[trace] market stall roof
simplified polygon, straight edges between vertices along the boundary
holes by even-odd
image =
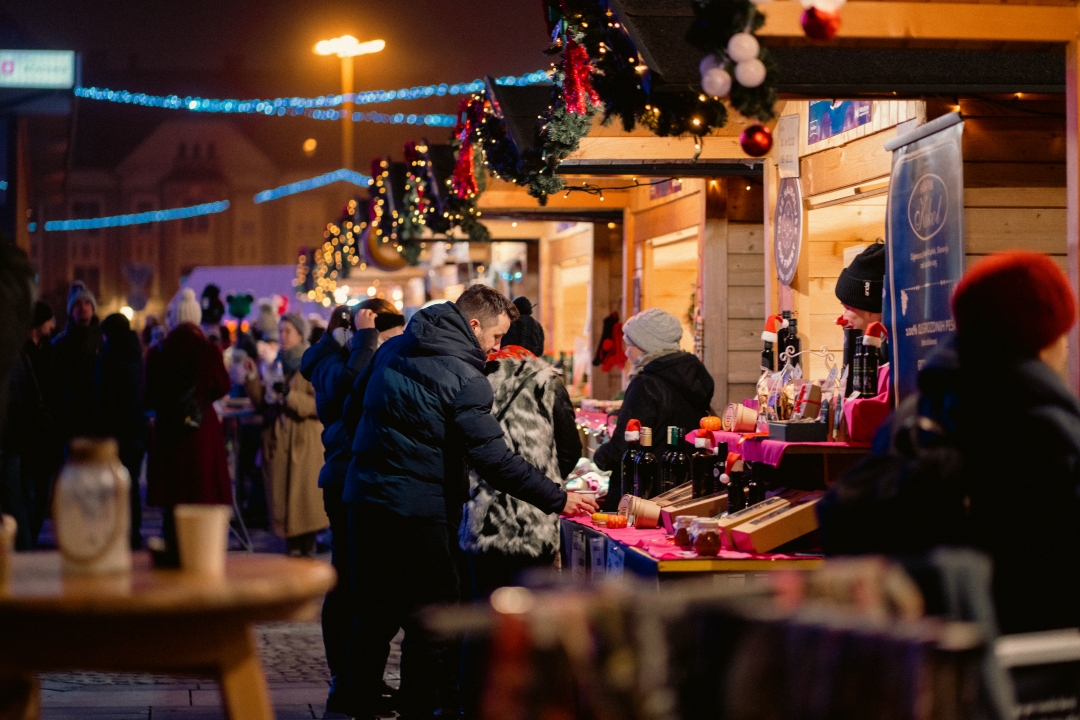
[[[1030,42],[1008,49],[1002,47],[946,48],[919,44],[876,41],[873,47],[846,44],[842,38],[827,45],[793,45],[791,39],[762,37],[780,68],[777,90],[780,94],[826,98],[877,95],[901,96],[954,93],[1065,92],[1065,51],[1062,45]],[[649,67],[661,77],[664,84],[698,86],[700,82],[699,63],[704,54],[684,39],[694,19],[690,3],[677,0],[612,0],[613,8]],[[874,2],[883,15],[901,3]],[[772,2],[763,9],[768,19],[770,13],[787,10]],[[973,13],[983,14],[985,4],[967,4]],[[973,18],[975,25],[983,20]]]

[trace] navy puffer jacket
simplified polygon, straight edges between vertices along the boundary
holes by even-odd
[[[375,329],[364,329],[357,332],[350,342],[350,348],[345,348],[329,333],[324,334],[320,341],[306,350],[302,358],[301,373],[314,387],[317,413],[324,426],[322,437],[325,463],[319,473],[319,486],[324,488],[337,483],[343,483],[351,457],[351,436],[346,429],[343,420],[343,407],[360,372],[368,365],[378,346],[379,331]]]
[[[507,447],[498,421],[490,413],[494,393],[483,372],[487,361],[465,317],[454,303],[445,303],[419,311],[410,321],[404,334],[385,343],[359,378],[345,408],[346,426],[357,422],[353,445],[353,459],[347,475],[344,497],[346,502],[381,505],[405,517],[422,517],[457,523],[468,494],[467,466],[493,487],[553,514],[562,511],[566,501],[565,491]]]

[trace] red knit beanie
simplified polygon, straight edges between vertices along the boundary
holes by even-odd
[[[1046,255],[1029,252],[1006,252],[993,255],[979,262],[963,276],[956,288],[952,303],[958,334],[961,338],[969,338],[981,345],[989,342],[1001,351],[1022,357],[1034,357],[1072,327],[1077,315],[1075,296],[1065,273]]]

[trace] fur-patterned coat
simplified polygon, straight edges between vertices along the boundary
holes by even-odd
[[[522,348],[511,346],[504,349],[489,362],[485,371],[494,393],[492,412],[503,428],[507,445],[547,476],[561,485],[561,478],[572,469],[581,452],[580,440],[574,423],[574,415],[567,391],[555,369]],[[559,530],[557,517],[494,489],[471,471],[470,476],[470,500],[465,506],[459,533],[461,549],[473,553],[492,552],[536,558],[556,555],[559,548]]]

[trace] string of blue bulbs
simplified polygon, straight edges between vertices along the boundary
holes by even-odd
[[[482,79],[464,83],[428,85],[396,90],[379,90],[305,98],[301,97],[278,98],[271,100],[252,100],[218,99],[172,95],[163,96],[93,87],[75,87],[75,95],[81,98],[147,107],[198,112],[233,114],[261,114],[269,116],[303,116],[323,120],[341,120],[341,112],[334,109],[349,101],[361,106],[398,100],[414,100],[432,97],[466,95],[482,91],[485,87]],[[455,115],[354,112],[352,118],[353,122],[366,122],[436,126],[454,126],[456,119]],[[526,86],[551,80],[546,71],[539,70],[525,75],[500,77],[494,81],[500,85]]]

